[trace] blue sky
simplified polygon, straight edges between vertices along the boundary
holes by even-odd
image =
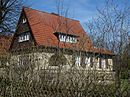
[[[98,8],[101,9],[105,6],[104,4],[105,0],[59,0],[61,1],[63,2],[64,8],[65,9],[69,9],[69,12],[68,17],[75,19],[80,21],[83,26],[86,22],[93,20],[91,19],[96,17],[98,13],[96,9]],[[27,1],[27,5],[28,5],[33,8],[36,9],[47,12],[51,13],[52,12],[58,13],[57,12],[57,7],[56,9],[57,3],[56,3],[58,0],[25,0]],[[121,7],[122,1],[127,1],[125,0],[115,0],[113,1],[117,2]],[[130,1],[128,0],[129,2],[130,5]]]

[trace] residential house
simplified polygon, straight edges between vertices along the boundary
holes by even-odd
[[[76,20],[64,17],[54,13],[50,13],[44,12],[29,8],[24,7],[22,10],[21,15],[18,22],[15,34],[14,34],[12,42],[10,48],[10,52],[13,54],[12,59],[16,61],[19,66],[23,66],[27,67],[23,69],[25,69],[30,68],[26,65],[29,64],[36,63],[34,64],[38,67],[34,69],[54,68],[63,67],[65,68],[65,70],[72,68],[70,67],[76,67],[86,69],[93,69],[111,71],[113,66],[113,62],[112,58],[114,54],[110,51],[105,49],[99,48],[94,47],[92,42],[88,35],[83,28],[78,20]]]

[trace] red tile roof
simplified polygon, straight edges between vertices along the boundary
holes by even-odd
[[[49,13],[43,12],[29,8],[23,8],[23,10],[25,14],[27,19],[33,35],[36,43],[36,46],[41,46],[41,45],[53,47],[68,48],[79,50],[90,52],[100,53],[105,54],[113,54],[110,51],[102,49],[94,48],[92,42],[87,34],[82,27],[79,21],[63,17],[64,16],[61,16]],[[70,34],[74,35],[79,36],[78,38],[78,42],[74,44],[70,43],[59,42],[59,41],[55,35],[54,32],[60,32],[68,34]]]
[[[11,42],[12,38],[12,36],[10,36],[0,35],[0,55],[3,55],[7,54],[10,47]]]

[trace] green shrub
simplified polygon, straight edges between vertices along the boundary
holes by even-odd
[[[128,71],[122,71],[121,74],[121,79],[128,79],[129,77]]]

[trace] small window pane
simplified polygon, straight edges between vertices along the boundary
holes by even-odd
[[[22,22],[23,22],[23,24],[27,22],[26,18],[25,20],[24,18]]]
[[[90,57],[86,57],[85,62],[86,65],[90,66]]]
[[[77,56],[76,59],[75,64],[79,66],[81,61],[81,57]]]

